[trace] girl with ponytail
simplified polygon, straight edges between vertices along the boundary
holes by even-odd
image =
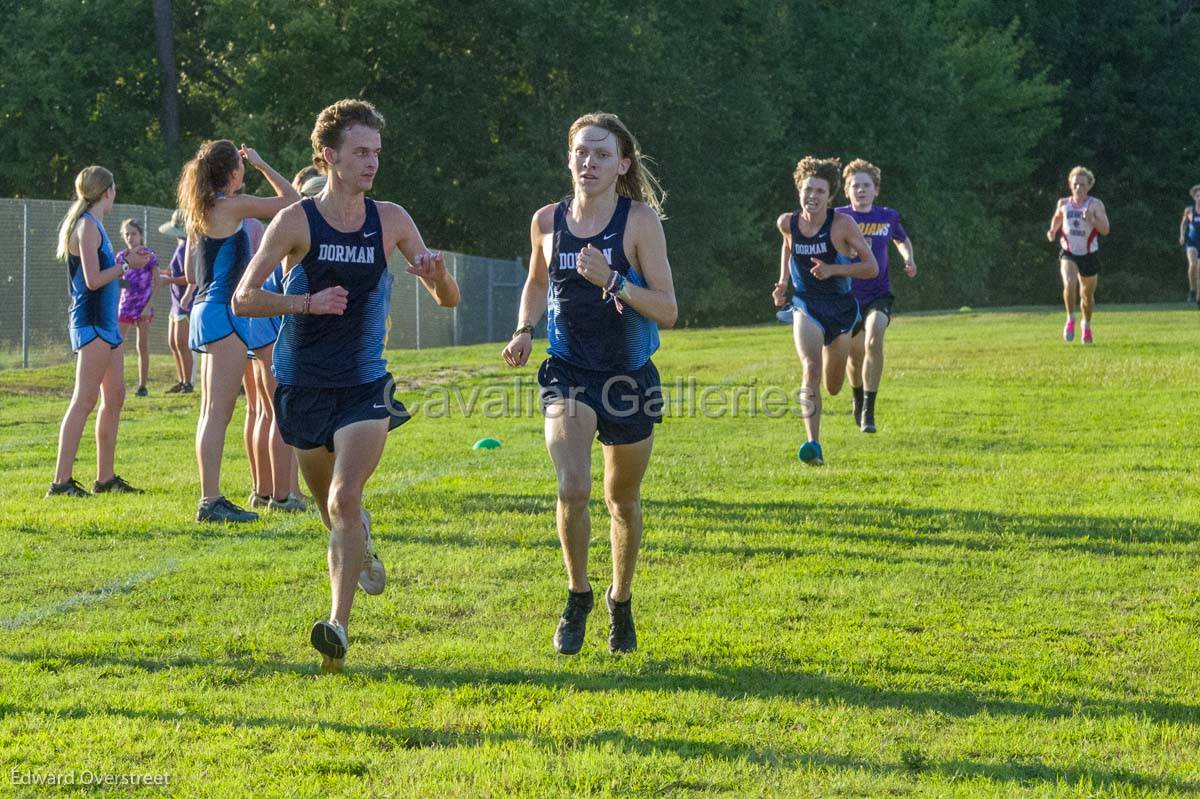
[[[113,472],[119,418],[124,399],[122,338],[118,326],[119,282],[123,269],[117,267],[112,246],[101,221],[112,208],[116,193],[114,178],[106,168],[93,165],[82,170],[75,179],[75,198],[59,229],[57,256],[68,264],[70,303],[68,326],[72,348],[77,355],[76,378],[71,401],[61,424],[55,477],[47,496],[85,497],[90,495],[72,476],[73,466],[86,421],[99,398],[101,402],[95,426],[97,449],[97,477],[92,489],[96,492],[140,493]],[[148,259],[143,254],[132,258],[123,268],[144,266]]]
[[[251,248],[244,219],[270,219],[301,197],[286,179],[265,162],[254,150],[243,145],[239,148],[227,140],[205,142],[185,166],[178,187],[178,207],[184,212],[187,239],[184,262],[187,281],[196,288],[190,318],[190,348],[201,354],[202,399],[195,444],[201,484],[201,496],[196,521],[241,522],[257,520],[257,514],[238,507],[224,497],[220,488],[220,469],[226,431],[232,415],[248,353],[274,340],[259,340],[248,319],[234,315],[231,305],[233,292],[250,260]],[[276,193],[272,198],[241,194],[245,171],[243,159],[264,176]]]

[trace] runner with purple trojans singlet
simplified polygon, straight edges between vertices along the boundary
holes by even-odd
[[[889,244],[893,242],[905,259],[905,272],[911,279],[917,272],[912,246],[897,210],[873,204],[881,184],[881,173],[878,167],[862,159],[855,159],[843,169],[843,178],[850,205],[837,208],[837,212],[847,214],[854,220],[870,245],[879,269],[877,277],[852,280],[852,291],[860,306],[862,317],[852,332],[849,357],[849,380],[853,394],[853,410],[855,421],[863,432],[872,433],[876,431],[874,409],[883,369],[883,346],[884,334],[890,323],[894,298],[891,289],[888,268]]]

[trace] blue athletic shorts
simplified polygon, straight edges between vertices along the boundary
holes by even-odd
[[[69,336],[73,353],[77,352],[97,338],[102,338],[113,350],[120,346],[123,340],[118,330],[108,330],[92,325],[84,327],[75,327],[69,326]]]
[[[408,421],[412,417],[405,407],[395,396],[395,381],[389,373],[375,381],[355,386],[334,388],[278,384],[274,394],[274,404],[277,422],[283,441],[298,449],[311,449],[323,446],[330,452],[334,452],[334,435],[337,430],[359,421],[377,419],[389,419],[389,432]]]
[[[824,344],[829,345],[841,335],[852,331],[861,319],[859,304],[852,294],[827,297],[806,297],[799,295],[793,296],[792,303],[797,313],[802,313],[820,326],[824,335]]]
[[[660,376],[652,361],[648,361],[640,368],[627,373],[601,372],[577,367],[556,356],[550,356],[539,366],[538,377],[543,413],[547,413],[549,404],[560,404],[570,397],[593,409],[597,417],[597,438],[603,445],[619,445],[640,442],[651,435],[655,424],[661,423],[665,400],[662,392]],[[548,412],[555,413],[567,412],[560,407]]]
[[[230,304],[217,301],[206,301],[194,303],[190,316],[189,337],[189,347],[195,352],[206,353],[208,345],[232,335],[237,335],[245,345],[248,352],[274,342],[278,332],[267,325],[258,325],[252,326],[249,318],[237,316],[233,313]]]

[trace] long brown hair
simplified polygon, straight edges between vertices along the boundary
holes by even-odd
[[[77,174],[74,184],[76,196],[60,225],[56,255],[61,260],[67,260],[69,253],[68,247],[70,238],[82,214],[98,202],[114,183],[113,174],[105,168],[97,165],[90,165]]]
[[[567,140],[569,151],[577,133],[584,128],[591,126],[599,127],[612,133],[617,139],[621,157],[630,158],[630,166],[626,173],[618,177],[616,190],[618,194],[649,205],[661,218],[666,194],[658,180],[648,167],[647,162],[651,160],[641,151],[639,143],[625,124],[615,113],[593,112],[577,119],[570,127]]]
[[[207,214],[215,205],[217,193],[228,184],[229,178],[236,170],[241,160],[238,148],[229,140],[205,141],[197,152],[196,156],[184,165],[177,190],[177,205],[184,213],[186,220],[186,231],[191,236],[203,236],[207,229]]]

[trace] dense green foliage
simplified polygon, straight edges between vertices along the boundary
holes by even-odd
[[[641,648],[626,658],[607,655],[605,609],[593,612],[584,650],[575,658],[556,657],[549,642],[566,589],[554,525],[554,480],[538,416],[418,418],[394,432],[365,496],[391,583],[381,597],[358,595],[345,674],[321,676],[307,627],[329,607],[323,531],[315,517],[269,517],[244,529],[202,528],[191,521],[198,487],[192,449],[199,395],[164,395],[170,366],[157,359],[149,398],[127,398],[116,467],[147,495],[42,500],[54,467],[54,432],[68,401],[72,366],[0,372],[0,776],[78,772],[170,774],[172,787],[162,792],[114,790],[112,796],[244,797],[614,797],[894,797],[942,799],[1195,796],[1200,789],[1200,481],[1187,425],[1196,415],[1195,310],[1140,308],[1098,314],[1096,346],[1064,345],[1052,312],[899,316],[891,331],[877,436],[857,432],[844,394],[826,403],[824,469],[797,464],[798,418],[670,416],[660,428],[643,492],[647,528],[633,592]],[[801,370],[785,326],[667,331],[657,362],[667,385],[694,375],[701,388],[795,387]],[[515,372],[500,365],[497,345],[388,353],[406,404],[438,387],[510,386]],[[593,468],[591,578],[598,592],[607,587],[610,556],[597,446]],[[237,499],[249,490],[238,409],[227,439],[224,490]],[[12,788],[4,796],[96,796],[94,787]],[[95,452],[88,430],[74,474],[90,484]],[[501,450],[471,450],[483,435],[502,439]]]
[[[166,153],[158,123],[158,76],[149,3],[109,0],[0,1],[7,23],[0,34],[0,196],[68,197],[73,173],[91,161],[116,170],[124,200],[169,205],[180,161],[202,138],[227,137],[251,143],[286,173],[308,162],[307,137],[316,111],[339,96],[363,96],[376,102],[391,121],[377,194],[404,202],[437,246],[495,255],[525,254],[531,211],[570,190],[564,165],[565,131],[576,115],[599,108],[622,114],[654,158],[670,195],[668,234],[685,323],[761,318],[779,258],[773,218],[794,204],[791,169],[804,153],[867,158],[884,169],[883,203],[902,209],[917,244],[922,277],[897,287],[906,307],[1056,300],[1056,264],[1043,232],[1069,169],[1078,162],[1094,168],[1115,229],[1105,247],[1102,301],[1176,298],[1184,289],[1183,257],[1174,244],[1187,187],[1200,180],[1192,137],[1200,129],[1193,77],[1200,74],[1200,17],[1186,0],[933,0],[650,2],[602,0],[577,8],[536,0],[506,2],[182,0],[174,3],[184,152]]]

